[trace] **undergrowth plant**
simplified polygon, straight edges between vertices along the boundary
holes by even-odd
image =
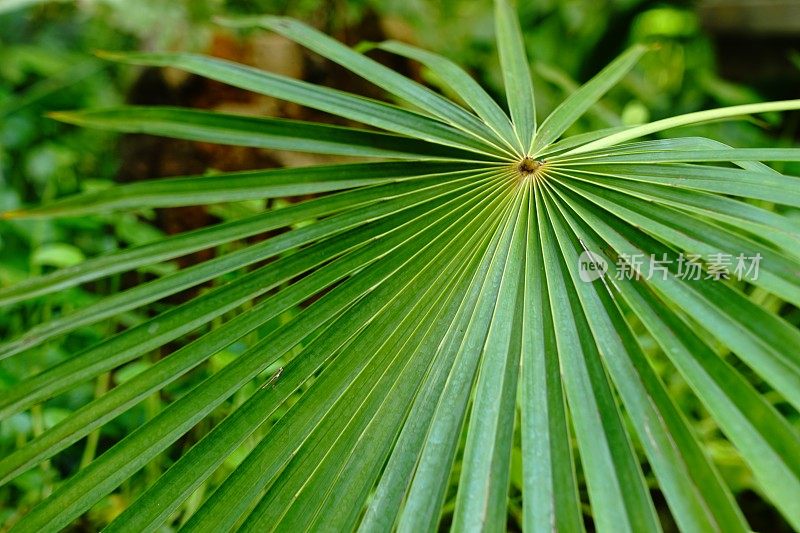
[[[660,531],[652,493],[656,486],[683,531],[749,531],[745,517],[686,415],[673,401],[656,368],[674,367],[739,452],[765,496],[795,528],[800,529],[800,439],[785,414],[800,408],[800,331],[753,296],[766,294],[800,306],[800,228],[785,210],[800,207],[800,178],[781,174],[762,161],[800,161],[800,149],[737,149],[700,136],[645,140],[672,128],[766,112],[800,109],[800,100],[738,106],[691,113],[645,124],[564,137],[565,132],[628,72],[647,50],[640,45],[627,50],[537,124],[531,76],[516,15],[505,0],[496,1],[496,31],[508,113],[458,66],[442,56],[396,41],[376,46],[429,67],[466,106],[460,105],[299,22],[269,16],[227,22],[275,31],[377,85],[401,106],[299,81],[216,58],[180,53],[106,53],[107,58],[138,65],[172,67],[361,123],[370,129],[165,107],[129,107],[57,113],[56,118],[83,126],[209,142],[363,158],[360,162],[166,179],[66,197],[41,207],[3,214],[6,218],[73,216],[102,212],[310,195],[312,199],[105,255],[0,290],[0,304],[8,305],[281,228],[286,231],[123,291],[46,322],[0,345],[0,357],[18,357],[58,336],[221,277],[227,281],[32,376],[0,394],[0,418],[5,419],[193,333],[179,348],[0,459],[0,484],[9,481],[69,447],[289,310],[299,312],[68,478],[15,525],[13,532],[42,532],[66,527],[184,436],[255,377],[262,385],[183,454],[107,527],[108,531],[152,531],[168,523],[187,531],[437,530],[447,501],[450,524],[456,531],[505,530],[514,450],[519,450],[523,527],[528,531]],[[261,436],[234,470],[190,514],[184,505],[257,430]]]

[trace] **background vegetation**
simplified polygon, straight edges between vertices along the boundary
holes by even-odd
[[[319,162],[320,158],[132,136],[123,137],[61,124],[46,117],[47,112],[122,103],[171,104],[319,120],[312,112],[171,71],[148,71],[107,63],[91,55],[94,50],[198,50],[330,86],[373,95],[378,90],[280,38],[257,33],[242,37],[212,25],[215,14],[274,13],[298,17],[350,44],[396,37],[446,54],[471,71],[487,87],[499,95],[501,79],[494,46],[491,2],[470,0],[328,0],[223,0],[139,1],[134,11],[122,0],[89,0],[77,2],[33,2],[19,0],[0,4],[0,212],[78,192],[108,187],[112,183],[203,172],[208,168],[224,171]],[[785,84],[753,79],[751,85],[727,81],[719,69],[725,54],[703,30],[692,4],[638,0],[551,0],[525,3],[520,13],[529,51],[535,58],[537,104],[547,110],[633,42],[658,42],[660,47],[575,130],[637,123],[700,109],[794,96]],[[270,208],[265,201],[196,208],[158,209],[131,214],[34,221],[0,221],[0,287],[55,269],[80,263],[82,259],[223,220],[230,220]],[[27,472],[0,489],[0,531],[52,491],[54,485],[158,412],[160,407],[223,366],[291,316],[291,312],[213,357],[211,363],[196,370],[41,466]],[[762,499],[748,471],[680,377],[665,367],[663,377],[678,405],[689,415],[754,527],[770,531],[789,530],[778,514]],[[0,339],[11,339],[36,324],[119,290],[207,258],[212,250],[17,305],[0,313]],[[30,410],[0,422],[0,455],[19,447],[87,401],[131,377],[171,350],[169,345],[145,360],[134,362]],[[0,362],[0,391],[117,331],[127,328],[196,293],[192,291],[78,330],[19,357]],[[77,528],[95,531],[109,522],[171,463],[275,371],[279,362],[95,508]],[[798,113],[757,122],[721,122],[691,129],[735,146],[791,146],[796,144]],[[189,511],[250,449],[244,445],[187,504]],[[394,68],[438,88],[438,79],[408,62],[386,57]],[[763,304],[800,326],[799,310],[756,293]],[[775,406],[799,427],[798,415],[777,399]],[[779,48],[773,53],[788,59],[792,50]],[[511,483],[521,487],[519,464]],[[509,526],[518,526],[512,505]],[[797,176],[800,169],[776,167]]]

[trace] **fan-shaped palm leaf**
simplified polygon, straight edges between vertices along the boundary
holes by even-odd
[[[507,93],[509,116],[459,66],[436,54],[395,42],[379,46],[425,64],[461,95],[469,110],[299,22],[269,16],[232,22],[280,33],[367,79],[398,99],[404,107],[317,86],[214,58],[175,53],[105,54],[113,59],[141,65],[171,66],[342,117],[373,130],[182,109],[129,107],[56,114],[57,118],[80,125],[219,143],[396,160],[177,178],[72,197],[6,217],[38,217],[324,193],[305,202],[118,252],[0,290],[0,303],[6,305],[277,228],[293,228],[274,237],[108,297],[1,344],[0,357],[19,356],[54,337],[271,258],[275,259],[32,376],[0,396],[0,416],[6,418],[197,330],[196,339],[85,406],[0,461],[2,484],[53,456],[285,311],[300,305],[299,313],[61,484],[13,529],[34,532],[63,528],[170,446],[247,383],[262,375],[263,385],[169,468],[108,529],[112,531],[154,530],[166,521],[259,428],[261,437],[246,457],[183,525],[187,531],[284,530],[428,531],[437,528],[449,499],[456,531],[505,529],[513,447],[521,449],[523,526],[530,531],[585,529],[584,504],[599,531],[653,531],[661,528],[637,452],[639,447],[680,529],[688,531],[748,531],[746,521],[683,412],[674,404],[641,343],[643,335],[656,340],[659,358],[679,372],[747,463],[764,494],[795,528],[800,528],[800,459],[798,433],[721,351],[730,352],[795,409],[800,408],[800,331],[746,296],[750,284],[800,306],[800,227],[790,218],[747,201],[751,198],[800,208],[800,179],[774,171],[760,161],[799,161],[797,149],[734,149],[704,138],[641,139],[671,128],[754,113],[800,109],[800,100],[724,108],[562,139],[565,132],[633,67],[646,48],[633,47],[564,101],[537,129],[531,78],[516,17],[506,0],[496,1],[498,47]],[[700,278],[714,278],[714,257],[758,257],[760,272],[745,281],[686,278],[685,258],[702,257]],[[234,310],[240,313],[213,329],[203,327]],[[266,379],[262,373],[279,360],[283,367]]]

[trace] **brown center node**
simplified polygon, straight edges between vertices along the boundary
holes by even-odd
[[[537,172],[544,164],[545,162],[541,160],[536,160],[530,157],[525,157],[519,165],[518,170],[523,177],[526,177]]]

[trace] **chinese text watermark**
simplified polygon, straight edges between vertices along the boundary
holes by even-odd
[[[615,263],[613,277],[618,280],[647,280],[660,279],[665,280],[671,277],[683,280],[697,281],[702,280],[721,280],[756,281],[759,275],[762,258],[760,253],[751,254],[741,253],[737,254],[717,253],[706,255],[681,253],[672,258],[667,254],[632,254],[620,253]],[[586,250],[578,257],[579,278],[585,282],[592,282],[608,274],[609,268],[608,261],[599,254]]]

